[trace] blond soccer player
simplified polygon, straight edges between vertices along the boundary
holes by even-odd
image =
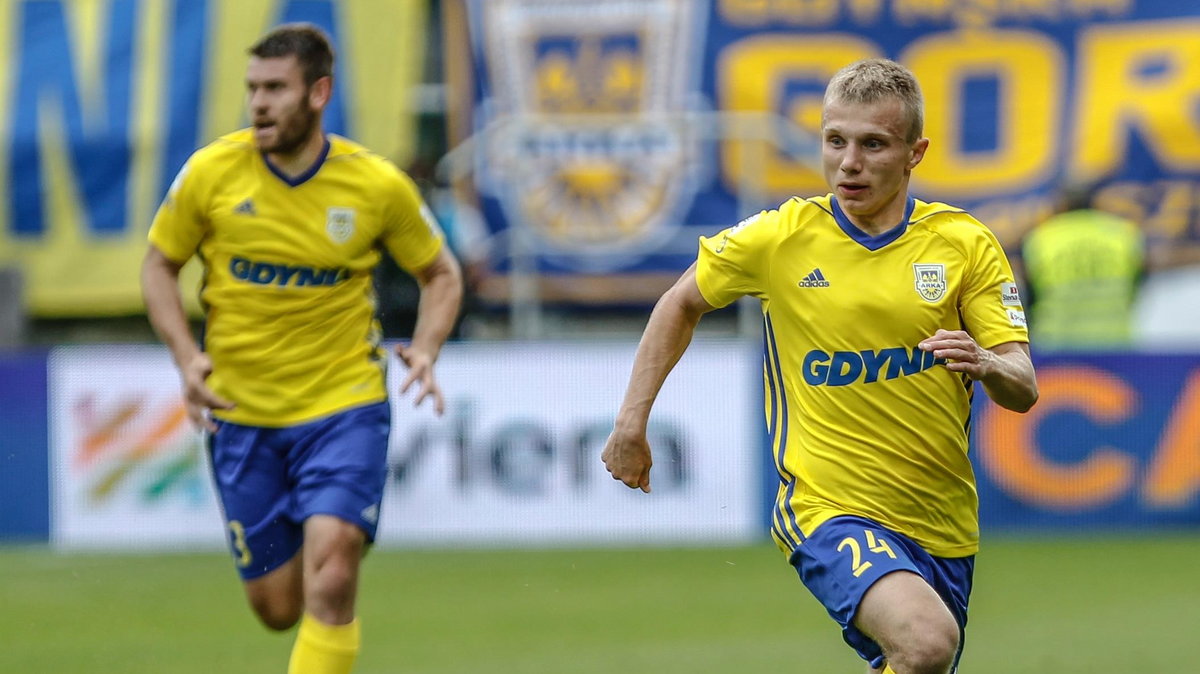
[[[771,532],[806,586],[842,627],[844,639],[877,673],[942,674],[955,670],[961,653],[978,541],[977,494],[966,445],[975,380],[1003,408],[1026,412],[1038,399],[1024,316],[1009,263],[990,230],[959,208],[910,197],[908,183],[931,141],[922,136],[922,98],[914,75],[893,61],[874,59],[851,64],[832,77],[824,97],[822,127],[823,169],[831,194],[792,199],[701,242],[698,259],[656,305],[638,348],[632,377],[602,458],[613,478],[632,488],[650,491],[651,452],[645,435],[650,409],[662,383],[689,343],[701,315],[747,295],[761,300],[764,325],[764,368],[768,433],[779,482]]]

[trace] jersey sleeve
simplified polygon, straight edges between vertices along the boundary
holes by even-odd
[[[961,311],[967,332],[984,348],[991,348],[1006,342],[1029,342],[1028,333],[1024,309],[1010,265],[1001,246],[993,234],[980,225],[979,234],[969,247],[970,259],[961,300]]]
[[[700,237],[696,271],[697,286],[708,304],[718,308],[726,306],[742,296],[749,295],[762,298],[765,293],[769,253],[774,247],[781,211],[771,210],[758,213],[723,231],[712,237]]]
[[[407,272],[414,273],[431,263],[440,251],[443,244],[444,236],[432,212],[425,203],[412,179],[389,164],[388,189],[385,203],[382,242],[397,264]]]
[[[200,172],[193,170],[196,162],[194,155],[182,167],[172,183],[152,222],[147,239],[169,259],[180,264],[185,263],[194,254],[208,230],[208,219],[204,205],[205,197]]]

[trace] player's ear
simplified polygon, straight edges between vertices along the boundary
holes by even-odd
[[[916,167],[922,160],[929,144],[929,138],[920,138],[911,146],[910,153],[910,158],[906,167],[910,170]]]
[[[332,89],[332,76],[323,76],[315,81],[309,88],[308,94],[310,101],[310,106],[317,109],[324,109],[331,99]]]

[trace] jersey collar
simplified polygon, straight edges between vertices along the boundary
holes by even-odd
[[[877,250],[899,238],[905,232],[911,216],[915,207],[915,200],[912,196],[908,196],[903,217],[898,225],[878,235],[873,236],[868,234],[852,223],[842,210],[836,198],[831,196],[832,214],[839,227],[852,239],[869,250]]]
[[[271,173],[287,184],[292,187],[296,187],[312,178],[319,170],[328,156],[331,145],[328,137],[325,137],[323,146],[318,156],[312,165],[304,172],[294,177],[290,177],[271,162],[265,152],[259,152],[265,164]]]

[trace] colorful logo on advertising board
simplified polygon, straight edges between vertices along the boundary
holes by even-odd
[[[108,345],[100,347],[60,347],[51,352],[48,370],[49,385],[52,515],[51,537],[56,546],[141,548],[218,543],[223,539],[219,513],[200,438],[186,417],[178,378],[169,355],[158,347]]]
[[[80,476],[79,484],[89,503],[99,507],[116,498],[131,498],[148,503],[175,497],[198,501],[202,499],[202,467],[200,438],[191,430],[183,403],[156,400],[148,395],[122,396],[108,399],[100,392],[90,392],[77,397],[70,409],[71,424],[78,430],[70,459],[70,470]]]

